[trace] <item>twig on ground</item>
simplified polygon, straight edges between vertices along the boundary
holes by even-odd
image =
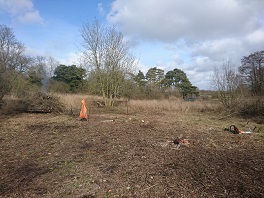
[[[238,112],[233,112],[229,114],[218,119],[221,120],[225,118],[230,117],[232,115],[236,114]]]
[[[153,185],[148,187],[142,190],[143,191],[145,191],[149,189],[158,185],[159,184],[155,184]]]

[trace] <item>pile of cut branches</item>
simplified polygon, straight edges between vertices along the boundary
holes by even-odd
[[[64,112],[65,108],[63,104],[60,100],[59,97],[57,97],[53,95],[49,95],[45,93],[39,92],[28,92],[25,96],[21,98],[11,97],[6,97],[4,101],[3,105],[1,108],[1,113],[5,114],[22,113],[28,112],[33,113],[59,113]]]
[[[23,99],[23,103],[26,104],[25,112],[40,113],[49,113],[53,112],[57,113],[59,112],[63,112],[64,108],[64,106],[60,101],[58,97],[51,95],[46,94],[41,92],[35,92],[37,93],[32,93]]]

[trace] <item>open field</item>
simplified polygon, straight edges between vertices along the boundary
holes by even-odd
[[[78,197],[82,198],[95,197],[264,197],[264,125],[251,122],[249,124],[251,128],[257,127],[254,133],[235,135],[222,129],[234,124],[243,130],[249,130],[246,126],[248,120],[229,116],[225,117],[212,110],[213,106],[208,104],[184,102],[176,107],[171,107],[171,103],[162,102],[163,106],[157,101],[141,103],[129,100],[127,108],[125,104],[122,110],[118,109],[110,111],[92,105],[92,102],[87,102],[90,107],[90,116],[88,121],[81,121],[78,117],[78,110],[81,96],[75,101],[64,101],[67,107],[74,111],[70,114],[38,114],[28,113],[6,116],[2,115],[0,120],[0,197],[42,197],[46,198],[61,197]],[[178,137],[188,139],[187,143],[178,147],[172,142]]]

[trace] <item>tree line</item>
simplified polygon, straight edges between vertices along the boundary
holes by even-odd
[[[81,29],[81,35],[82,41],[80,45],[81,52],[80,63],[81,66],[71,65],[62,65],[55,59],[51,57],[32,57],[25,55],[26,46],[17,40],[12,29],[4,25],[0,25],[0,102],[2,102],[4,96],[11,93],[19,97],[22,97],[29,92],[39,90],[43,92],[49,91],[69,93],[86,93],[95,94],[103,96],[106,106],[113,106],[115,99],[120,97],[133,98],[160,98],[172,95],[180,96],[184,98],[190,95],[198,95],[199,91],[197,87],[192,85],[185,72],[177,68],[165,73],[162,69],[155,67],[150,68],[145,74],[140,70],[135,74],[137,60],[130,51],[130,44],[124,39],[123,34],[114,27],[110,27],[103,25],[100,21],[96,20],[92,23],[85,23]],[[241,59],[241,64],[238,68],[232,67],[230,63],[224,64],[222,68],[215,70],[213,77],[213,83],[221,101],[224,105],[229,106],[233,104],[242,88],[247,90],[253,95],[263,96],[264,92],[264,51],[259,51],[246,56]]]
[[[119,97],[136,98],[159,98],[166,92],[175,92],[185,95],[192,92],[197,93],[197,88],[191,84],[185,73],[181,70],[175,69],[164,74],[164,70],[154,67],[149,69],[145,76],[141,71],[135,74],[135,68],[137,63],[136,59],[130,51],[129,43],[124,38],[121,32],[117,31],[115,27],[105,27],[100,21],[96,20],[91,24],[87,23],[83,25],[81,32],[82,41],[81,44],[81,56],[80,58],[82,67],[74,65],[62,65],[52,57],[41,57],[43,56],[32,57],[25,55],[26,46],[16,39],[12,29],[4,25],[0,25],[0,67],[1,73],[0,84],[1,88],[0,95],[0,102],[5,95],[11,93],[16,95],[21,98],[30,91],[41,89],[42,92],[51,91],[67,93],[75,93],[79,92],[95,94],[103,96],[106,106],[113,106],[115,99]]]
[[[262,50],[250,54],[250,55],[242,57],[241,61],[241,65],[237,67],[229,61],[223,64],[221,68],[216,68],[213,75],[212,82],[216,90],[217,97],[222,104],[225,108],[227,112],[232,112],[232,114],[238,114],[247,117],[255,118],[259,118],[258,122],[262,123],[264,114],[264,54],[264,50]]]

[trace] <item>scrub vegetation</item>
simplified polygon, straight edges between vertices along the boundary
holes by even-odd
[[[104,27],[98,20],[91,24],[85,24],[80,32],[83,39],[80,60],[80,65],[61,65],[53,57],[30,57],[25,55],[25,46],[16,39],[12,29],[0,24],[0,198],[27,197],[42,197],[46,198],[61,197],[77,197],[81,198],[104,197],[264,197],[264,76],[264,51],[255,52],[242,58],[240,67],[233,66],[230,62],[224,63],[222,68],[215,69],[212,79],[213,91],[199,90],[181,69],[176,68],[166,73],[161,69],[152,66],[145,75],[142,71],[135,72],[136,58],[130,53],[129,44],[123,39],[123,35],[113,27]],[[80,119],[81,102],[87,106],[88,118]],[[238,130],[232,131],[232,126],[236,126]]]
[[[79,95],[57,95],[64,107],[64,113],[23,113],[1,116],[0,135],[1,146],[0,197],[163,197],[250,197],[262,197],[264,192],[263,185],[264,171],[263,166],[264,146],[264,124],[256,121],[221,113],[219,104],[206,101],[183,101],[178,99],[162,100],[141,100],[119,101],[114,108],[97,107],[97,102],[103,99],[97,96]],[[79,115],[81,104],[81,98],[86,100],[89,117],[87,121],[81,121]],[[234,134],[223,129],[232,124],[244,131],[252,130],[252,134]],[[174,142],[178,137],[188,141],[179,146]]]

